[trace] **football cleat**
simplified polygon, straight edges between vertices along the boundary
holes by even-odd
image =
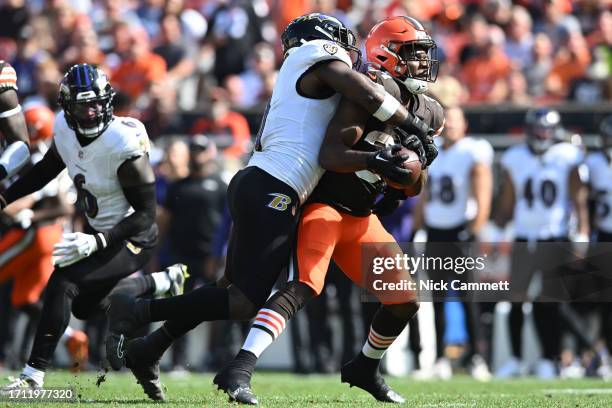
[[[130,369],[137,381],[142,387],[146,395],[151,399],[155,401],[161,401],[165,400],[165,395],[162,384],[160,380],[160,364],[159,359],[151,358],[152,353],[147,350],[145,338],[141,337],[130,341],[125,352],[125,365]]]
[[[10,396],[11,391],[19,390],[23,389],[30,390],[34,390],[42,388],[37,382],[25,374],[21,374],[18,378],[9,377],[9,382],[7,385],[0,387],[0,396]]]
[[[483,357],[477,354],[472,357],[470,370],[470,374],[475,380],[483,382],[487,382],[491,380],[492,376],[487,364]]]
[[[149,314],[148,302],[142,299],[138,299],[128,295],[122,294],[110,295],[109,322],[109,334],[106,340],[106,346],[107,358],[110,365],[114,370],[119,370],[125,365],[125,358],[126,342],[128,338],[132,337],[135,331],[150,321]]]
[[[71,371],[76,372],[80,371],[84,369],[88,359],[88,337],[82,330],[74,330],[65,343],[66,348],[71,359],[72,360]]]
[[[355,386],[371,394],[377,401],[401,404],[405,402],[404,398],[387,385],[384,379],[378,370],[374,371],[363,366],[359,361],[359,356],[342,367],[341,372],[341,383],[348,383],[351,387]]]
[[[166,295],[171,297],[176,296],[182,295],[184,292],[184,286],[186,279],[190,277],[188,270],[187,265],[182,264],[178,263],[170,266],[166,268],[166,272],[171,282],[171,286]]]
[[[217,385],[218,389],[224,391],[229,397],[229,401],[247,405],[258,405],[258,401],[256,396],[252,390],[249,382],[237,380],[232,374],[231,369],[223,369],[213,378],[213,384]]]

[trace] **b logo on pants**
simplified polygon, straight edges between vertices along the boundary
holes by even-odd
[[[290,197],[286,195],[279,193],[272,193],[268,194],[274,197],[267,206],[273,209],[280,211],[285,211],[291,203],[292,201]]]

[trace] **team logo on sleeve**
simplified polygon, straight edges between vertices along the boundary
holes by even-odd
[[[324,44],[323,47],[323,49],[327,52],[332,55],[336,54],[338,50],[338,46],[333,44]]]
[[[272,193],[268,194],[275,197],[269,202],[267,206],[278,211],[285,211],[291,203],[292,201],[290,197],[284,194],[278,193]]]

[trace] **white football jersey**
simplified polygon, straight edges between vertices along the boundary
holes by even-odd
[[[61,157],[76,188],[79,201],[84,208],[89,224],[96,230],[102,232],[108,231],[123,219],[134,212],[124,195],[117,174],[118,167],[128,159],[138,157],[148,153],[150,148],[148,136],[144,125],[136,119],[125,117],[115,117],[108,127],[101,135],[88,145],[83,147],[79,144],[75,132],[69,128],[62,112],[57,115],[54,127],[54,142]]]
[[[531,239],[548,239],[568,236],[569,230],[570,206],[569,187],[569,177],[571,169],[580,164],[583,159],[583,153],[579,148],[568,143],[557,143],[540,156],[533,153],[526,144],[520,144],[510,148],[503,154],[501,161],[502,166],[508,171],[512,180],[516,199],[514,210],[514,229],[516,237]]]
[[[465,137],[455,143],[447,149],[440,147],[438,156],[428,169],[428,180],[429,198],[424,208],[424,217],[426,226],[439,229],[449,229],[461,226],[475,217],[477,209],[476,204],[471,193],[471,179],[470,175],[474,165],[480,163],[491,166],[493,160],[494,152],[490,143],[484,139]]]
[[[612,164],[602,152],[595,152],[588,155],[586,161],[589,171],[589,184],[596,203],[595,212],[595,222],[596,228],[607,233],[612,233]]]
[[[314,189],[324,171],[318,164],[318,154],[329,122],[336,110],[340,97],[337,93],[325,99],[313,99],[301,95],[297,88],[298,81],[314,64],[327,60],[340,60],[352,67],[352,62],[346,50],[336,43],[324,40],[312,40],[298,47],[287,56],[279,72],[270,102],[265,114],[256,145],[256,149],[247,166],[256,166],[282,181],[294,189],[303,203]]]

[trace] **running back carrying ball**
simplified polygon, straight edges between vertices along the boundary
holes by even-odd
[[[421,174],[422,166],[420,159],[418,154],[412,150],[407,149],[406,147],[403,147],[394,154],[400,156],[398,155],[409,156],[405,161],[401,163],[401,167],[407,170],[411,171],[409,178],[406,179],[405,183],[394,182],[384,178],[385,182],[391,187],[398,189],[403,189],[411,186],[416,183],[419,179]]]

